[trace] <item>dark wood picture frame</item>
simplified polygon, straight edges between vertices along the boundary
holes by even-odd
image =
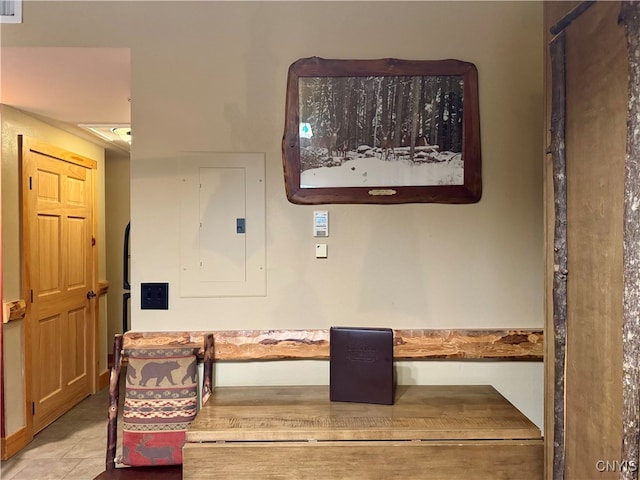
[[[456,60],[416,61],[394,59],[362,60],[332,60],[313,57],[298,60],[290,66],[288,74],[284,136],[282,147],[287,200],[297,204],[357,203],[387,204],[398,203],[474,203],[480,200],[482,192],[481,171],[481,152],[477,69],[472,63]]]

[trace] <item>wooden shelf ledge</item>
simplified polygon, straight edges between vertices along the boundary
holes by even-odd
[[[202,347],[204,335],[211,332],[214,336],[214,361],[239,361],[297,359],[329,359],[329,329],[317,330],[251,330],[179,332],[127,332],[124,336],[124,349],[167,346],[165,347],[187,346]],[[504,360],[543,361],[544,331],[536,329],[492,330],[436,330],[418,329],[404,330],[394,330],[394,359],[399,360],[425,360],[434,359],[471,360]]]

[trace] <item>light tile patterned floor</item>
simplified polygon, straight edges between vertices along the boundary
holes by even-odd
[[[0,463],[0,479],[5,480],[91,480],[104,470],[107,430],[108,388],[86,399],[59,419],[36,435],[29,445],[8,460]]]

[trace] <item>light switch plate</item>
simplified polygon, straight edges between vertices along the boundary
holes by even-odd
[[[141,309],[168,310],[168,293],[169,283],[141,283]]]
[[[316,258],[327,258],[328,251],[327,244],[316,244],[316,249],[315,247],[316,254]]]

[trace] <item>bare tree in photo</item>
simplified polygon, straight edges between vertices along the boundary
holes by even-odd
[[[299,84],[300,106],[300,122],[306,125],[310,137],[300,140],[300,162],[302,171],[325,167],[329,168],[338,167],[356,158],[375,158],[387,162],[409,162],[409,165],[445,162],[457,157],[460,161],[459,168],[464,168],[461,160],[462,146],[463,81],[461,75],[443,76],[411,76],[321,77],[301,78]]]

